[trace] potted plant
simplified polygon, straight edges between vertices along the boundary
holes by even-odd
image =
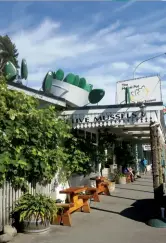
[[[110,193],[111,193],[115,191],[115,181],[110,181],[109,184],[108,188]]]
[[[126,184],[126,176],[122,173],[118,173],[117,178],[117,183],[120,184]]]
[[[115,191],[115,181],[111,180],[104,180],[108,183],[108,187],[110,194]]]
[[[112,173],[110,175],[110,179],[105,181],[108,182],[108,187],[110,194],[115,191],[115,182],[116,178],[115,177],[116,175]]]
[[[32,195],[27,193],[27,194],[22,195],[16,202],[15,206],[11,214],[13,219],[17,221],[16,217],[18,216],[19,223],[22,227],[23,232],[28,233],[38,233],[43,232],[49,230],[50,226],[50,222],[54,216],[55,218],[57,214],[57,209],[55,201],[49,197],[45,196],[46,195],[40,194]]]
[[[85,141],[85,139],[73,136],[66,140],[65,146],[64,144],[66,155],[67,155],[65,160],[64,161],[64,166],[63,168],[66,172],[66,176],[68,179],[69,184],[71,187],[83,185],[86,180],[85,177],[90,174],[93,170],[94,165],[91,159],[91,153],[89,148],[90,146],[89,144],[89,147],[86,145],[91,143],[89,141],[89,143]]]

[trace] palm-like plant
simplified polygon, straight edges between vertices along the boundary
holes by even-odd
[[[41,194],[32,195],[30,194],[23,194],[20,199],[16,202],[15,207],[12,213],[13,216],[15,213],[19,213],[19,221],[21,222],[25,220],[30,222],[35,220],[37,224],[39,222],[43,223],[44,225],[47,221],[51,221],[52,217],[55,217],[57,214],[57,209],[55,201],[49,197],[46,196]]]
[[[4,51],[4,47],[2,43],[0,41],[0,72],[1,74],[4,68],[6,58],[8,55],[8,53],[5,49]]]
[[[0,36],[0,73],[2,73],[5,65],[7,61],[11,61],[17,69],[19,67],[17,59],[18,55],[18,54],[15,44],[13,44],[10,38],[6,35],[7,36]]]

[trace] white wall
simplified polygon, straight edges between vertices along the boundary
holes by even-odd
[[[98,174],[96,173],[92,173],[84,177],[83,175],[75,175],[70,178],[69,183],[71,187],[80,186],[93,186],[94,184],[92,180],[89,179],[92,177],[98,176]]]

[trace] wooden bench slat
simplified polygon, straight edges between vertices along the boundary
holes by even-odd
[[[69,208],[74,206],[74,204],[72,203],[56,203],[57,208],[58,207]]]
[[[79,195],[79,199],[87,200],[93,198],[93,195],[91,193],[90,195],[84,194],[86,195]]]
[[[109,184],[109,182],[102,182],[101,185],[108,186]]]
[[[89,191],[97,191],[97,188],[93,187],[88,187],[86,191],[88,192]]]
[[[70,193],[77,194],[81,192],[86,191],[87,187],[71,187],[60,191],[59,193],[72,194]]]

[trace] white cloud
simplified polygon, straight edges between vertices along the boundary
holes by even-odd
[[[95,38],[98,37],[96,38],[102,37],[102,36],[110,33],[114,31],[119,27],[120,27],[120,21],[116,21],[115,23],[111,24],[108,26],[98,31],[96,35],[95,34]]]
[[[151,70],[155,73],[160,73],[160,74],[164,71],[165,71],[164,67],[162,66],[153,65],[152,63],[147,62],[143,64],[141,64],[143,65],[139,67],[137,71],[137,73],[145,73],[145,74],[149,73],[149,70]]]
[[[116,63],[112,63],[112,67],[118,70],[125,70],[129,68],[129,64],[128,64],[124,62],[114,62]]]
[[[165,54],[165,58],[161,58],[157,61],[161,64],[164,64],[165,66],[166,62],[166,56]],[[164,56],[164,55],[163,54],[163,56]]]
[[[28,28],[26,24],[24,27],[23,21],[17,19],[15,23],[20,23],[18,28],[12,34],[12,39],[15,43],[20,54],[19,58],[26,58],[29,68],[29,79],[28,86],[39,88],[47,71],[61,68],[66,72],[72,72],[85,77],[89,83],[93,83],[94,87],[105,89],[106,95],[101,104],[110,104],[115,102],[115,85],[116,81],[128,79],[132,78],[134,67],[140,62],[150,57],[166,51],[166,35],[161,31],[159,27],[165,26],[165,17],[161,19],[158,11],[157,14],[151,14],[145,18],[143,24],[142,19],[129,22],[123,23],[120,18],[110,23],[110,22],[103,27],[98,28],[102,14],[100,13],[91,18],[94,22],[87,26],[81,25],[82,21],[78,19],[79,28],[75,28],[71,25],[66,27],[63,23],[47,17],[41,22],[34,27]],[[165,60],[163,57],[146,63],[139,67],[136,74],[144,76],[160,72],[163,76],[165,72]],[[28,21],[28,25],[32,24],[32,16],[26,15]],[[128,8],[132,4],[127,3],[120,11]],[[154,30],[150,20],[154,18],[155,24]],[[10,24],[9,30],[13,29]],[[92,30],[94,31],[87,31],[88,28]],[[161,15],[165,13],[161,10]],[[12,26],[16,26],[14,22]],[[4,29],[1,33],[5,33]]]
[[[130,1],[125,4],[124,4],[120,7],[118,8],[114,11],[115,13],[120,12],[126,9],[132,5],[134,5],[132,4],[136,2],[136,0],[130,0]]]

